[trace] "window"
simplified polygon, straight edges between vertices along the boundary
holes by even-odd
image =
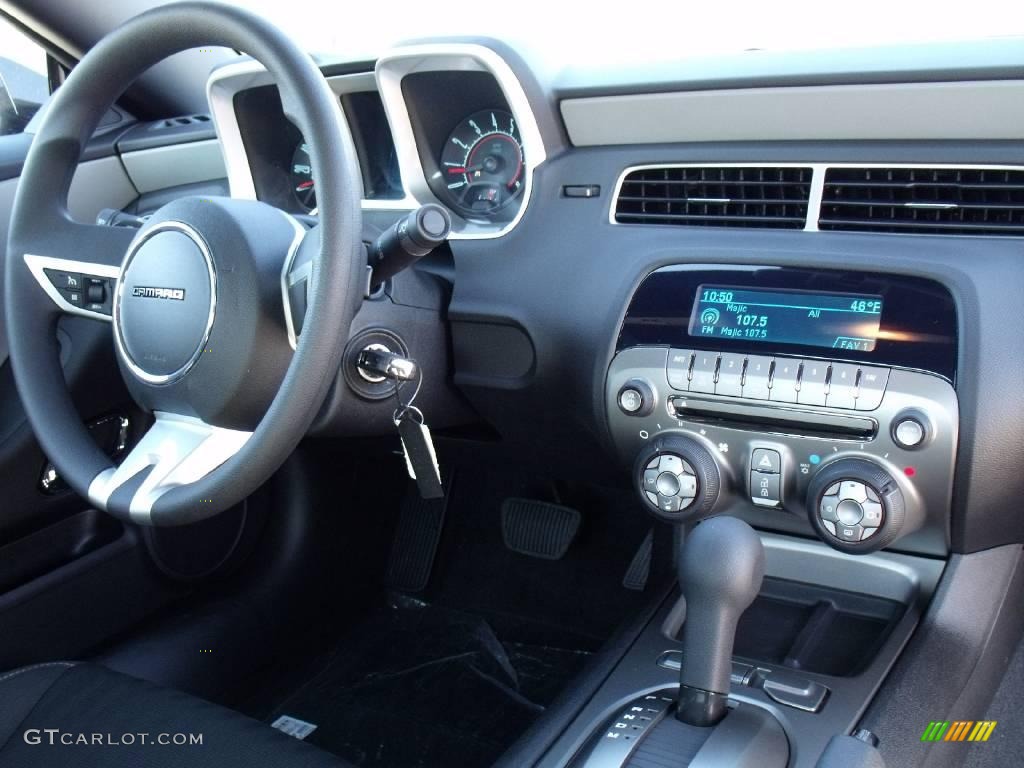
[[[49,95],[47,72],[47,53],[5,19],[0,17],[0,136],[22,132],[29,121]]]

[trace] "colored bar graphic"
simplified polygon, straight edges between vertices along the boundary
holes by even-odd
[[[966,737],[969,730],[974,724],[973,721],[954,721],[944,740],[945,741],[962,741]]]
[[[931,721],[924,731],[921,737],[921,742],[936,742],[940,741],[953,742],[983,742],[988,741],[997,725],[997,721]]]

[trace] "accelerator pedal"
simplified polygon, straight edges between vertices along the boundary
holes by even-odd
[[[632,560],[623,579],[622,586],[628,590],[641,591],[645,590],[650,573],[653,547],[654,529],[652,528],[641,543]]]
[[[411,483],[402,501],[398,524],[390,555],[386,579],[388,586],[399,592],[415,593],[424,590],[429,582],[444,524],[447,498],[423,500],[415,483]]]
[[[531,557],[550,560],[559,560],[564,556],[577,534],[581,519],[580,513],[575,509],[555,504],[520,498],[506,498],[502,506],[502,530],[505,546],[511,551]]]

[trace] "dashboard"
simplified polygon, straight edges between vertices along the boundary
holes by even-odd
[[[432,201],[443,205],[453,213],[453,238],[501,236],[517,223],[530,195],[533,168],[544,159],[543,144],[519,83],[502,59],[483,46],[454,45],[441,47],[419,46],[397,50],[377,62],[375,73],[324,70],[350,127],[361,165],[364,208],[404,211]],[[315,165],[303,136],[286,116],[277,90],[257,63],[246,63],[217,70],[207,87],[217,129],[238,139],[237,152],[226,155],[231,194],[263,200],[292,213],[316,214]]]
[[[365,326],[433,364],[469,409],[450,422],[429,398],[430,417],[499,440],[506,452],[584,479],[633,484],[652,514],[664,517],[727,511],[769,530],[820,538],[841,551],[861,553],[883,547],[935,557],[1024,538],[1024,521],[1009,512],[1022,493],[1024,410],[1015,405],[1024,371],[1024,317],[1010,311],[1024,276],[1024,83],[1013,72],[1013,47],[942,46],[918,52],[918,66],[880,73],[872,52],[849,53],[838,73],[800,53],[790,61],[759,54],[673,70],[597,72],[582,66],[556,71],[493,40],[411,44],[386,52],[374,63],[324,62],[323,71],[352,130],[362,168],[364,215],[380,229],[421,204],[440,203],[450,211],[454,227],[444,258],[406,276],[407,281],[439,281],[438,300],[394,299],[409,286],[397,280],[391,299],[402,307],[431,306],[442,329],[429,350],[377,305],[365,307]],[[234,196],[261,199],[297,214],[315,213],[315,165],[259,65],[241,62],[215,71],[207,88]],[[845,465],[866,471],[860,518],[844,532],[830,507],[830,473]],[[667,497],[656,486],[658,462],[682,444],[710,457],[713,478],[686,457]],[[329,413],[348,402],[339,390],[317,428],[323,435],[352,433],[351,418]],[[388,424],[387,404],[354,400],[359,408],[380,410],[372,423]],[[700,488],[712,485],[717,499],[705,510]],[[949,61],[961,61],[964,80],[952,77]]]

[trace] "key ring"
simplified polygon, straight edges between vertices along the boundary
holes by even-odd
[[[393,416],[395,427],[399,426],[402,420],[409,416],[413,418],[414,422],[420,425],[424,424],[424,417],[422,411],[414,406],[408,405],[396,410]]]

